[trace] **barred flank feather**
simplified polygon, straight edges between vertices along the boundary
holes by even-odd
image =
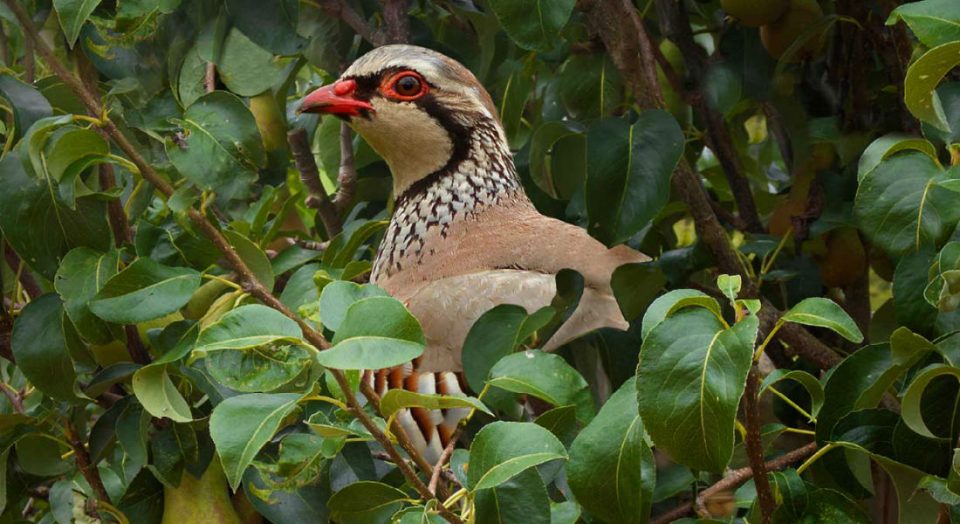
[[[422,408],[402,409],[397,415],[396,419],[408,435],[414,445],[427,461],[435,464],[460,422],[469,412],[469,408],[460,408],[433,410]],[[374,389],[381,396],[391,389],[402,389],[423,394],[464,395],[467,388],[461,373],[447,372],[418,372],[415,361],[398,367],[365,371],[364,378]]]

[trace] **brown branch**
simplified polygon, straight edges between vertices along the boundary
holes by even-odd
[[[215,225],[200,211],[192,208],[187,211],[187,215],[194,224],[221,252],[228,266],[235,271],[245,290],[264,304],[279,311],[296,322],[309,343],[321,350],[329,348],[331,344],[310,325],[287,307],[262,284]],[[412,487],[427,501],[435,500],[440,515],[450,522],[461,523],[460,519],[441,504],[417,475],[402,458],[392,442],[361,407],[344,373],[338,370],[328,370],[341,388],[350,411],[393,459],[401,473]],[[112,121],[105,117],[103,127],[114,142],[138,168],[142,177],[168,198],[175,192],[169,182],[160,176]],[[36,40],[36,49],[54,72],[78,97],[92,116],[102,118],[105,113],[99,101],[75,75],[71,74],[43,41]],[[36,28],[24,9],[16,0],[3,0],[17,18],[25,33],[35,38],[37,34]],[[403,447],[420,466],[426,462],[413,446]],[[404,435],[396,435],[401,442],[410,442]]]
[[[633,4],[627,0],[611,0],[599,2],[580,1],[577,6],[585,12],[588,27],[592,33],[599,36],[637,99],[639,105],[644,108],[664,108],[661,90],[656,80],[651,40]],[[712,255],[720,271],[724,273],[741,275],[745,285],[744,296],[757,296],[757,290],[745,268],[726,231],[720,223],[698,176],[682,157],[672,177],[673,190],[685,203],[694,222],[698,237]],[[780,332],[781,339],[788,343],[796,353],[814,362],[824,370],[839,362],[840,357],[799,325],[786,324]],[[778,318],[782,313],[765,299],[760,315],[763,322],[766,317]]]
[[[356,191],[357,176],[354,161],[351,130],[346,122],[342,122],[339,135],[340,143],[340,162],[338,174],[338,190],[333,202],[338,212],[342,213],[346,211],[353,199]]]
[[[0,381],[0,389],[10,402],[12,407],[17,414],[25,414],[21,393],[15,390],[12,386],[5,382]]]
[[[96,499],[109,503],[110,499],[102,480],[98,468],[92,464],[88,451],[77,433],[72,421],[68,418],[64,425],[64,432],[68,442],[73,451],[78,468],[93,491]]]
[[[142,365],[146,365],[152,362],[152,358],[146,349],[143,344],[136,326],[131,324],[123,325],[126,338],[126,343],[128,354],[134,362]]]
[[[407,43],[409,39],[409,24],[407,16],[407,12],[408,0],[380,0],[380,3],[384,21],[381,31],[382,37],[382,44],[390,44]]]
[[[655,0],[662,33],[677,45],[687,66],[691,80],[695,87],[695,93],[690,97],[695,107],[703,117],[706,128],[706,141],[715,154],[727,179],[737,205],[739,214],[751,232],[761,232],[762,228],[748,179],[744,175],[743,168],[731,134],[722,114],[710,105],[704,92],[707,68],[706,54],[695,42],[684,4],[675,0]]]
[[[19,273],[19,281],[30,298],[36,298],[43,294],[43,292],[30,271],[28,265],[21,263],[23,262],[8,242],[4,249],[4,256],[7,263],[14,274]]]
[[[733,471],[716,483],[700,492],[696,501],[696,506],[703,507],[705,500],[720,492],[737,488],[748,480],[753,477],[753,468],[745,467]],[[817,443],[811,443],[791,451],[775,459],[769,461],[764,464],[765,471],[779,471],[812,455],[817,449]],[[652,524],[667,524],[685,516],[692,512],[694,504],[689,502],[679,506],[668,512],[661,515],[652,521]]]
[[[23,62],[25,74],[24,75],[24,79],[27,84],[33,84],[35,77],[35,44],[32,36],[28,35],[25,35],[25,42]]]
[[[322,223],[328,238],[332,238],[342,230],[342,223],[336,208],[324,189],[309,141],[308,135],[305,129],[299,128],[289,132],[287,136],[289,145],[299,172],[301,181],[307,189],[308,195],[305,202],[307,206],[316,210],[316,215]]]
[[[338,18],[350,27],[365,40],[376,47],[384,44],[383,35],[373,29],[361,15],[355,11],[351,5],[344,0],[319,0],[317,6],[329,16],[334,18]]]
[[[212,62],[208,62],[205,69],[204,86],[205,92],[210,93],[216,90],[216,64]]]
[[[11,339],[14,321],[13,317],[9,315],[5,308],[0,308],[0,356],[15,364],[16,361],[12,351]]]
[[[784,164],[789,172],[793,164],[793,156],[792,145],[778,110],[769,102],[762,102],[760,105],[767,122],[767,127],[777,144],[781,154]]]
[[[744,396],[744,409],[746,432],[745,445],[750,466],[756,487],[758,501],[761,512],[761,523],[770,524],[776,505],[771,489],[764,461],[763,443],[761,437],[761,424],[758,399],[760,380],[756,367],[752,366],[748,374]]]
[[[429,481],[428,488],[432,493],[436,493],[438,482],[445,465],[452,455],[460,436],[463,427],[461,424],[451,436],[447,445],[443,450],[435,465]]]

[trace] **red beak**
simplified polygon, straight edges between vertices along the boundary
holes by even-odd
[[[355,80],[349,79],[335,82],[317,89],[306,96],[303,100],[300,107],[300,112],[317,113],[325,113],[340,116],[359,116],[363,110],[373,111],[372,104],[354,97],[357,85]]]

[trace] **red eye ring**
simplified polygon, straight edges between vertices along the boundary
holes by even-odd
[[[384,95],[389,98],[400,101],[410,101],[415,100],[423,96],[427,93],[429,88],[427,83],[420,74],[413,71],[403,71],[387,78],[382,84],[381,90]]]

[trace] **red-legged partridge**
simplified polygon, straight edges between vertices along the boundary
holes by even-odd
[[[404,303],[422,324],[428,346],[420,359],[402,368],[367,374],[381,393],[387,388],[402,387],[425,393],[460,393],[461,348],[470,326],[486,311],[500,304],[517,304],[532,312],[550,303],[556,291],[555,274],[566,267],[577,271],[584,276],[585,288],[577,310],[545,345],[547,351],[600,327],[628,327],[611,291],[611,273],[622,264],[647,260],[645,256],[621,245],[610,250],[578,227],[539,214],[525,194],[513,163],[507,140],[491,97],[468,69],[454,60],[432,50],[408,45],[392,45],[376,48],[355,61],[336,82],[313,92],[303,99],[302,111],[333,114],[346,120],[388,164],[392,172],[395,209],[375,260],[370,280]],[[400,419],[431,461],[435,461],[464,411],[452,409],[445,413],[416,410]]]

